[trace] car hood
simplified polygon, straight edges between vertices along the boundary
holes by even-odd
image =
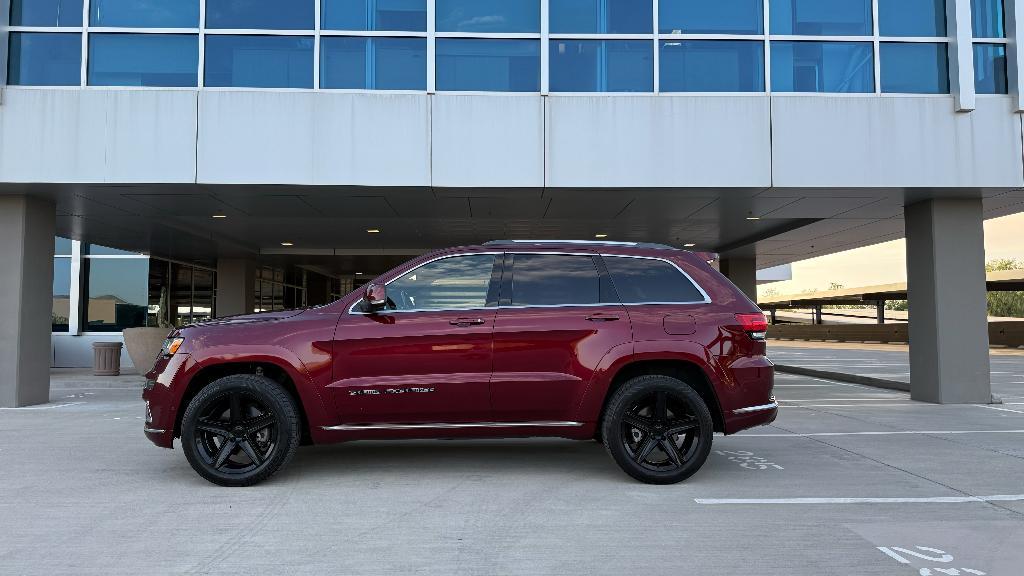
[[[224,317],[204,322],[192,324],[191,327],[220,326],[279,320],[296,316],[304,312],[306,308],[268,312],[264,312]]]

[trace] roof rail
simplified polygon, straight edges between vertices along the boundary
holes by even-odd
[[[483,243],[484,246],[516,245],[523,244],[568,244],[583,245],[606,246],[614,246],[674,250],[679,250],[676,248],[665,244],[642,242],[610,241],[600,240],[494,240]]]

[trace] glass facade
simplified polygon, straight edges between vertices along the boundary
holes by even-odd
[[[712,92],[949,93],[948,73],[938,63],[949,59],[945,0],[547,0],[386,0],[88,0],[11,0],[8,73],[8,84],[46,86],[117,86],[529,92]],[[1006,22],[1003,0],[971,0],[977,91],[981,93],[1006,93]],[[83,29],[83,9],[92,28]],[[433,63],[428,57],[430,45],[436,46]]]

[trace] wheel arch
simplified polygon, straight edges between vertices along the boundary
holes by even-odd
[[[598,431],[605,414],[609,401],[624,383],[637,376],[650,375],[663,375],[681,380],[692,386],[708,406],[716,432],[725,432],[725,422],[718,396],[712,383],[705,371],[696,363],[680,358],[660,358],[658,359],[640,359],[631,361],[621,366],[613,375],[604,396],[598,418]]]
[[[215,381],[225,377],[240,374],[264,376],[279,384],[289,394],[296,405],[300,417],[301,445],[311,444],[310,424],[304,403],[293,378],[287,369],[275,363],[266,361],[239,361],[231,362],[214,363],[203,367],[192,376],[180,400],[175,420],[173,435],[179,438],[181,434],[181,426],[186,407],[201,390]]]

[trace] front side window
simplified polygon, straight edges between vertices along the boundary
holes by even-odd
[[[402,311],[417,310],[462,310],[484,308],[487,304],[487,296],[495,259],[494,254],[483,254],[451,257],[427,263],[395,279],[387,285],[387,300],[386,309]]]
[[[763,30],[763,9],[761,0],[717,0],[697,2],[689,0],[659,0],[659,32],[663,34],[761,34]]]
[[[197,28],[199,24],[199,0],[90,0],[90,26],[103,27],[188,28]]]
[[[421,90],[426,90],[426,58],[427,42],[425,38],[351,37],[323,37],[321,41],[321,88],[331,89]]]
[[[330,30],[387,31],[414,31],[425,32],[427,28],[427,17],[426,0],[323,0],[321,17],[323,29]]]
[[[198,86],[198,36],[179,34],[135,34],[105,33],[89,35],[88,84],[96,86],[135,86],[190,87]]]
[[[511,306],[547,306],[600,304],[600,277],[592,256],[580,255],[518,254],[514,255]]]
[[[12,0],[10,16],[10,26],[78,27],[82,25],[83,7],[82,0]]]
[[[540,33],[540,0],[436,0],[436,30],[440,32],[485,32],[508,33]]]
[[[873,48],[871,43],[863,42],[773,41],[771,45],[772,89],[777,92],[870,93],[874,91],[873,65]]]
[[[604,260],[618,295],[622,303],[688,303],[703,302],[706,298],[693,283],[671,263],[661,260],[621,257],[605,257]]]
[[[58,33],[33,33],[11,32],[9,42],[8,85],[48,86],[80,86],[82,36],[78,34]]]
[[[440,91],[487,91],[510,92],[537,92],[540,88],[540,47],[539,40],[450,38],[438,38],[436,42],[436,88]]]
[[[207,35],[206,40],[205,63],[205,85],[212,87],[300,88],[313,88],[313,38],[304,36],[222,35]]]
[[[770,33],[777,35],[816,35],[839,36],[869,36],[873,34],[872,4],[871,0],[773,0],[770,4]]]
[[[221,29],[271,29],[294,30],[311,30],[315,28],[315,0],[206,0],[206,27]]]
[[[763,43],[759,41],[735,40],[667,40],[661,42],[660,69],[660,89],[664,92],[760,92],[764,90],[764,62]]]
[[[550,90],[558,92],[653,92],[653,64],[652,43],[648,40],[579,40],[559,39],[550,41]]]

